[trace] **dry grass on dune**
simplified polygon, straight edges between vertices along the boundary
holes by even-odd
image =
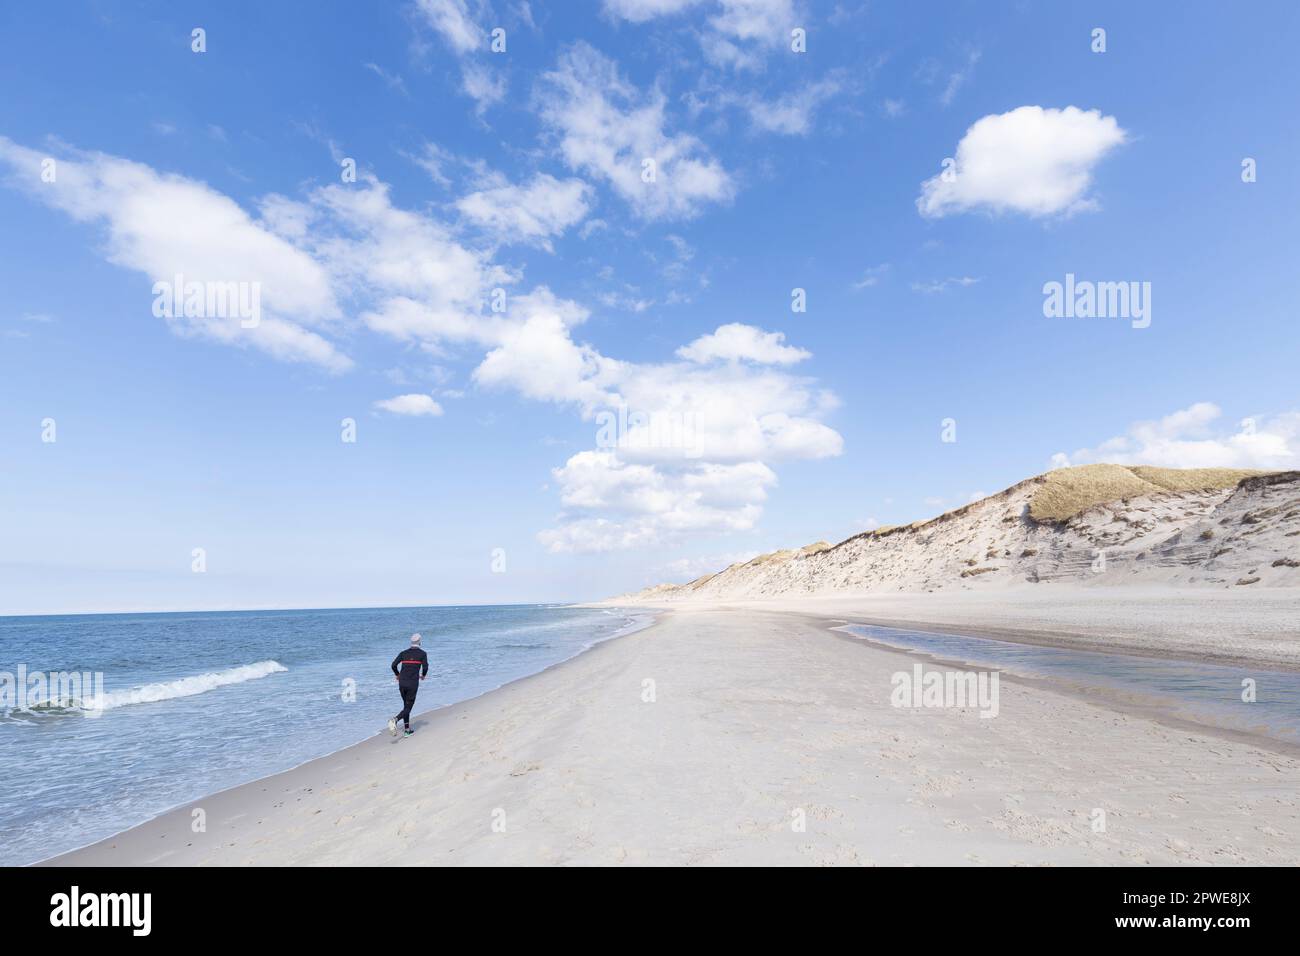
[[[1043,476],[1043,483],[1030,501],[1030,516],[1037,521],[1065,521],[1096,505],[1123,499],[1166,492],[1208,491],[1232,487],[1244,478],[1259,475],[1265,472],[1236,469],[1170,469],[1141,466],[1132,467],[1109,464],[1095,464],[1055,470]]]
[[[1137,466],[1130,469],[1139,477],[1169,491],[1173,492],[1216,490],[1234,486],[1244,478],[1262,475],[1269,472],[1254,470],[1219,468],[1185,469],[1158,468],[1146,466]]]

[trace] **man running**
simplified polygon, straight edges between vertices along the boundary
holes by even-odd
[[[391,666],[404,704],[403,710],[388,722],[388,730],[392,736],[397,736],[397,723],[400,719],[404,725],[404,736],[411,736],[410,715],[417,696],[419,682],[426,678],[428,670],[428,660],[426,652],[420,647],[421,635],[417,633],[411,636],[409,649],[402,652],[395,658]]]

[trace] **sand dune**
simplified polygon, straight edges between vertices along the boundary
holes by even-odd
[[[1171,470],[1099,465],[1054,471],[1019,483],[1004,491],[931,520],[863,533],[832,546],[822,542],[802,548],[763,555],[685,584],[665,584],[612,599],[611,603],[665,603],[888,592],[984,591],[1054,582],[1088,587],[1159,586],[1258,590],[1300,587],[1300,472],[1261,474],[1223,470]]]

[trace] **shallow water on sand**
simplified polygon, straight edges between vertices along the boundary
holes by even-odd
[[[6,758],[6,784],[0,792],[0,865],[26,864],[98,840],[200,796],[287,769],[374,735],[402,706],[388,666],[414,632],[422,632],[431,667],[417,699],[416,714],[467,699],[570,658],[599,642],[648,624],[648,612],[545,606],[496,606],[198,613],[86,615],[0,618],[0,689],[7,672],[10,694],[0,694],[0,750]],[[98,716],[75,707],[17,708],[13,693],[20,666],[30,674],[101,672],[104,683]],[[56,688],[38,688],[22,704],[64,696]]]
[[[1300,744],[1300,673],[1057,648],[974,637],[863,625],[846,625],[835,629],[871,642],[897,648],[932,659],[965,663],[975,668],[995,669],[1024,677],[1054,681],[1105,700],[1134,704],[1199,724]],[[1255,701],[1244,702],[1245,681],[1253,681]]]

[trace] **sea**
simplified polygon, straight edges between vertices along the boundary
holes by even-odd
[[[566,660],[600,643],[648,626],[654,615],[644,610],[531,605],[0,617],[0,751],[6,763],[5,784],[0,791],[0,865],[29,864],[99,840],[202,796],[276,773],[374,736],[402,706],[389,665],[419,632],[431,666],[417,698],[416,714],[464,701]]]

